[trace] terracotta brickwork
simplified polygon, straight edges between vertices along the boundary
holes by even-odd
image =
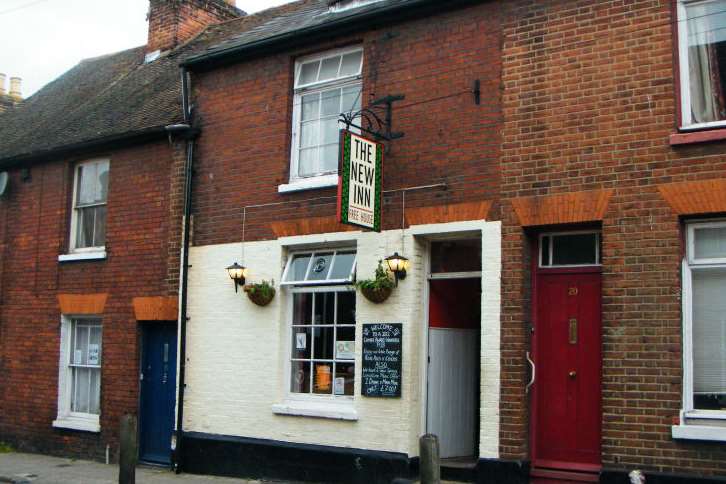
[[[149,30],[147,48],[147,52],[153,52],[158,50],[165,51],[177,46],[189,40],[202,31],[206,26],[239,17],[244,13],[222,0],[151,0],[149,14]]]
[[[493,199],[498,190],[498,159],[500,142],[500,62],[499,6],[494,2],[484,4],[368,31],[361,34],[241,63],[201,74],[193,74],[194,100],[204,134],[199,140],[194,183],[194,245],[203,245],[242,241],[243,207],[250,205],[286,202],[297,202],[246,209],[246,240],[272,239],[281,231],[274,231],[270,223],[306,217],[334,217],[336,212],[336,188],[278,195],[278,186],[289,182],[290,149],[294,62],[296,57],[346,45],[362,45],[364,49],[362,104],[384,96],[402,94],[406,99],[395,104],[392,130],[404,132],[404,137],[393,142],[385,156],[384,178],[387,190],[442,183],[447,187],[408,192],[405,207],[410,208]],[[384,229],[401,228],[401,192],[384,193]],[[472,89],[476,79],[482,80],[481,105],[475,105]]]
[[[169,252],[178,241],[180,230],[179,214],[170,214],[170,206],[181,206],[180,202],[170,203],[175,195],[171,175],[184,160],[184,144],[171,146],[164,140],[94,155],[108,157],[110,161],[106,250],[107,260],[59,262],[57,257],[67,251],[74,163],[87,158],[59,160],[31,166],[29,180],[22,182],[19,169],[10,170],[10,191],[0,202],[0,298],[0,409],[0,439],[20,449],[55,454],[102,458],[109,444],[112,460],[117,457],[119,418],[123,413],[138,413],[138,395],[139,327],[132,302],[135,297],[176,295],[176,282],[170,283],[167,275],[179,270]],[[99,314],[103,325],[100,433],[55,429],[51,425],[57,414],[60,321],[62,312],[74,314]],[[166,313],[175,321],[176,313],[167,309]]]
[[[527,375],[525,352],[529,348],[530,296],[529,255],[533,239],[515,213],[519,197],[542,197],[600,190],[613,192],[602,218],[603,310],[603,466],[610,468],[712,475],[726,473],[726,448],[721,444],[672,440],[670,427],[678,420],[682,394],[680,266],[682,254],[680,211],[673,209],[662,196],[658,185],[690,181],[712,186],[707,180],[722,178],[726,165],[723,143],[671,147],[669,140],[677,125],[672,1],[522,0],[508,3],[503,48],[504,122],[502,160],[503,278],[501,454],[505,458],[528,459],[528,406],[523,383]]]

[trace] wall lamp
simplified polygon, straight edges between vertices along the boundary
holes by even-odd
[[[235,262],[234,264],[226,268],[229,276],[234,282],[235,286],[235,292],[238,292],[239,285],[244,286],[246,278],[248,274],[248,269],[242,266]]]
[[[397,287],[398,281],[405,279],[407,270],[409,266],[409,259],[394,252],[394,254],[390,256],[385,258],[388,268],[394,275]]]

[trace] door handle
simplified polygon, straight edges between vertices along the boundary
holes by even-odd
[[[574,371],[575,370],[569,372],[569,377],[573,379],[576,377],[577,373],[578,372]]]
[[[534,384],[536,376],[536,368],[534,363],[530,357],[530,351],[526,352],[526,358],[529,363],[531,367],[531,378],[525,389],[525,393],[528,394],[531,386]]]

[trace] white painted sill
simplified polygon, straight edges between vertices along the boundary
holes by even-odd
[[[309,402],[289,400],[282,403],[272,405],[273,414],[282,415],[299,416],[321,418],[349,421],[358,421],[358,414],[352,404],[344,404],[332,402],[328,403],[318,402]]]
[[[283,184],[278,186],[278,193],[287,193],[301,191],[324,188],[334,187],[338,185],[338,174],[331,174],[292,181],[288,184]]]
[[[88,417],[66,416],[60,416],[51,424],[55,428],[70,429],[97,433],[100,432],[100,424],[99,417],[89,415]]]
[[[726,426],[722,427],[715,426],[693,425],[686,425],[682,424],[672,426],[672,437],[675,439],[683,439],[709,441],[717,441],[726,442]]]
[[[103,260],[107,258],[107,254],[105,250],[98,250],[100,251],[86,252],[73,253],[67,254],[62,254],[58,256],[58,261],[61,262],[84,261],[91,260]]]

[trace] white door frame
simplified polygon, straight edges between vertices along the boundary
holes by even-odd
[[[481,284],[482,271],[447,273],[431,273],[431,239],[425,239],[425,245],[424,270],[425,280],[422,300],[424,317],[422,319],[424,323],[421,333],[422,334],[420,352],[422,358],[423,368],[421,372],[421,379],[420,383],[421,393],[420,426],[422,435],[428,432],[428,388],[429,366],[429,322],[430,280],[477,279]],[[447,240],[469,240],[477,237],[469,237],[465,234],[459,233],[451,233]],[[476,441],[478,447],[480,438],[478,430]],[[481,232],[477,236],[483,242]],[[438,237],[433,240],[442,240]]]

